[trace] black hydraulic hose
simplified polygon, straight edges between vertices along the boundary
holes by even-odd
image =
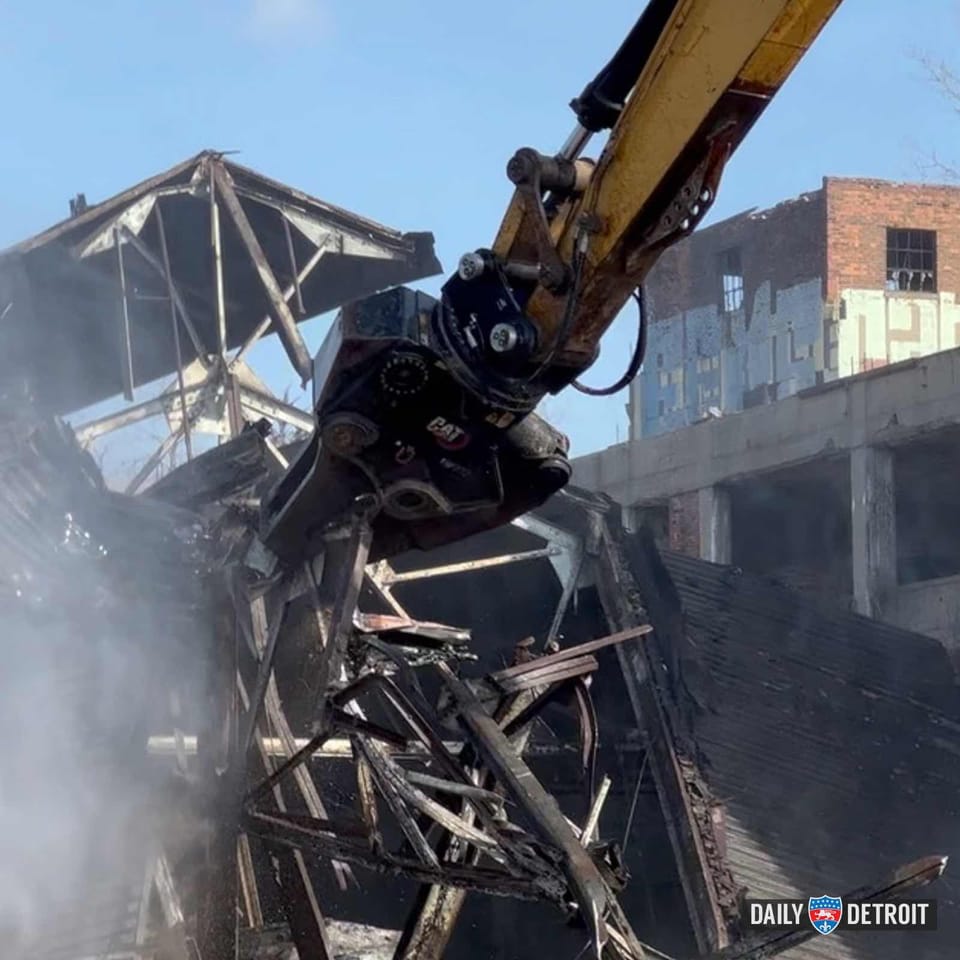
[[[636,377],[640,370],[645,356],[647,343],[647,315],[645,295],[642,286],[633,295],[638,307],[638,332],[637,341],[627,369],[623,376],[608,388],[592,388],[584,385],[575,380],[572,385],[579,392],[592,396],[610,396],[620,391],[629,385]]]

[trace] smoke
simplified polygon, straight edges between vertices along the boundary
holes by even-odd
[[[168,691],[204,658],[187,656],[193,637],[176,636],[177,605],[169,605],[169,591],[178,591],[188,606],[195,601],[186,581],[193,571],[179,536],[159,536],[168,527],[146,516],[138,517],[131,501],[118,501],[104,489],[91,488],[84,475],[90,468],[75,448],[52,442],[58,433],[43,426],[43,456],[34,447],[24,461],[7,469],[0,495],[0,615],[3,619],[0,687],[0,956],[42,956],[46,945],[76,943],[78,955],[98,952],[103,939],[130,925],[129,905],[139,894],[149,854],[160,839],[153,831],[162,806],[155,798],[166,777],[147,757],[145,741],[156,725],[169,729]]]

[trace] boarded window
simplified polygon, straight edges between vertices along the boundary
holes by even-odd
[[[724,313],[732,313],[742,308],[744,294],[744,282],[740,250],[735,247],[722,252],[719,256],[719,272],[721,280],[721,308]]]
[[[897,291],[936,292],[936,231],[898,228],[887,228],[887,262],[886,285],[888,290]]]

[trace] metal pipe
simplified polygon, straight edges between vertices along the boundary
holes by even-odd
[[[594,134],[581,125],[578,122],[567,138],[559,151],[558,156],[571,161],[576,160],[581,154]]]
[[[540,549],[463,562],[399,573],[394,572],[384,573],[382,581],[384,585],[393,585],[406,582],[473,571],[524,561],[552,557],[563,553],[562,549],[553,546]]]

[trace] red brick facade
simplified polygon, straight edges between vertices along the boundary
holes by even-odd
[[[826,261],[826,287],[828,300],[833,301],[842,288],[884,289],[886,277],[886,228],[893,227],[937,231],[937,290],[960,292],[960,188],[870,180],[825,177],[827,254]]]
[[[691,556],[700,556],[699,493],[695,491],[673,496],[669,501],[669,546],[671,550]]]

